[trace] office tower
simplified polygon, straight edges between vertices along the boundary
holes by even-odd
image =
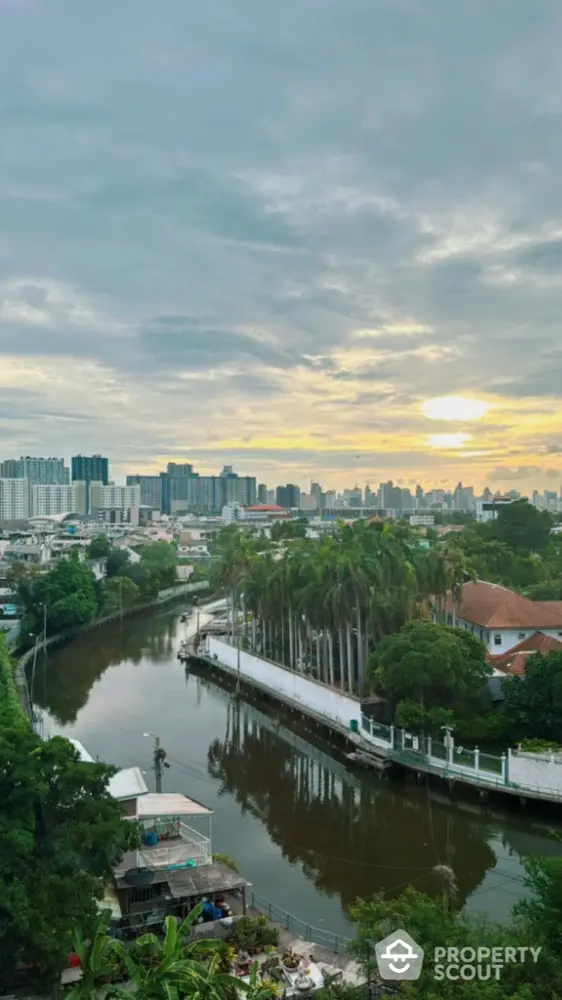
[[[260,504],[268,504],[268,489],[266,484],[262,483],[257,485],[257,502]]]
[[[29,484],[27,480],[22,478],[4,478],[0,480],[0,520],[27,520],[29,516]]]
[[[140,485],[140,505],[160,510],[162,497],[162,479],[161,475],[139,475],[129,475],[125,478],[127,486]]]
[[[364,492],[364,503],[365,507],[370,508],[374,508],[376,505],[376,494],[372,490],[369,484],[366,484]]]
[[[2,461],[0,464],[0,479],[10,479],[21,478],[21,464],[15,459]]]
[[[283,486],[278,486],[276,492],[276,501],[277,505],[283,507],[291,509],[292,508],[299,508],[300,488],[293,484],[288,484]]]

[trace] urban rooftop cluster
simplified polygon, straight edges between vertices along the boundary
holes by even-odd
[[[499,504],[521,498],[521,494],[514,490],[502,497],[486,488],[480,497],[476,495],[473,487],[460,483],[452,490],[433,488],[426,490],[419,484],[414,490],[389,482],[381,483],[377,489],[356,486],[342,491],[324,490],[318,482],[312,482],[308,492],[291,483],[271,488],[250,476],[240,476],[229,466],[225,466],[219,475],[201,475],[188,463],[168,463],[166,470],[156,475],[135,474],[127,476],[125,484],[117,485],[111,480],[108,458],[98,454],[90,456],[73,455],[68,466],[63,458],[22,457],[0,461],[0,520],[17,520],[68,513],[94,517],[110,523],[142,523],[142,509],[156,510],[164,514],[193,513],[204,515],[219,515],[227,508],[250,508],[260,505],[311,513],[334,512],[348,509],[373,511],[392,517],[415,513],[458,512],[475,515],[479,521],[488,519]],[[562,492],[535,490],[530,499],[535,507],[557,513],[562,511]]]

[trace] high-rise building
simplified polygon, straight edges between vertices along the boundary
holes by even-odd
[[[113,485],[104,485],[99,482],[92,482],[90,485],[90,500],[92,512],[96,512],[101,509],[138,509],[140,506],[140,485],[117,486]]]
[[[278,486],[276,492],[276,501],[277,505],[286,508],[299,508],[300,492],[300,488],[293,484],[288,484],[283,486]]]
[[[11,459],[0,462],[0,479],[10,479],[21,478],[21,474],[20,469],[21,469],[20,462],[15,459]]]
[[[373,492],[369,484],[366,484],[364,492],[364,504],[366,508],[373,508],[377,506],[376,499],[377,501],[376,493]]]
[[[109,481],[109,474],[108,459],[100,455],[86,456],[78,455],[71,458],[71,475],[72,481],[99,482],[106,486]]]
[[[23,478],[29,481],[30,486],[35,484],[58,485],[64,485],[69,483],[69,471],[64,463],[64,459],[23,456],[18,459],[13,459],[0,463],[0,477],[5,478]]]
[[[100,483],[105,486],[109,483],[109,470],[107,458],[98,454],[91,456],[84,456],[80,455],[72,457],[71,462],[71,474],[72,482],[84,482],[86,485],[86,509],[85,513],[90,513],[92,509],[91,494],[91,484],[96,483]]]
[[[268,489],[266,484],[262,483],[257,485],[257,503],[264,505],[268,503]]]
[[[77,508],[77,490],[75,485],[63,484],[35,484],[30,486],[30,516],[35,517],[54,515],[64,513],[82,513]]]
[[[128,475],[126,478],[126,486],[140,485],[140,490],[141,506],[146,506],[160,511],[162,498],[162,475]]]
[[[0,520],[27,520],[29,516],[29,484],[27,480],[22,478],[2,478],[0,481]]]

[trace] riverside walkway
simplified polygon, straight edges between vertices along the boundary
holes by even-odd
[[[196,658],[290,708],[346,740],[350,751],[347,757],[380,770],[390,765],[437,777],[450,783],[472,787],[485,796],[491,792],[515,797],[524,803],[528,800],[562,803],[562,755],[551,753],[538,754],[509,749],[502,755],[487,754],[476,748],[467,748],[456,745],[452,732],[447,734],[443,742],[378,723],[364,712],[359,699],[278,663],[236,648],[226,639],[209,636],[198,649]]]

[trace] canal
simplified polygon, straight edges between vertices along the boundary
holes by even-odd
[[[358,896],[383,891],[393,894],[408,883],[433,894],[441,887],[432,869],[439,864],[451,864],[456,874],[461,902],[470,911],[484,911],[493,919],[505,919],[516,901],[525,895],[520,855],[561,853],[562,849],[549,835],[547,823],[513,812],[483,811],[477,802],[403,780],[393,780],[370,773],[346,770],[342,756],[265,704],[234,701],[229,691],[203,673],[186,670],[175,657],[186,628],[177,609],[99,629],[37,659],[32,698],[42,712],[44,735],[64,734],[79,739],[91,754],[121,767],[138,765],[143,769],[149,789],[154,790],[151,732],[160,736],[171,766],[164,773],[164,790],[183,792],[213,808],[213,850],[230,855],[258,892],[315,926],[338,933],[350,933],[345,909]]]

